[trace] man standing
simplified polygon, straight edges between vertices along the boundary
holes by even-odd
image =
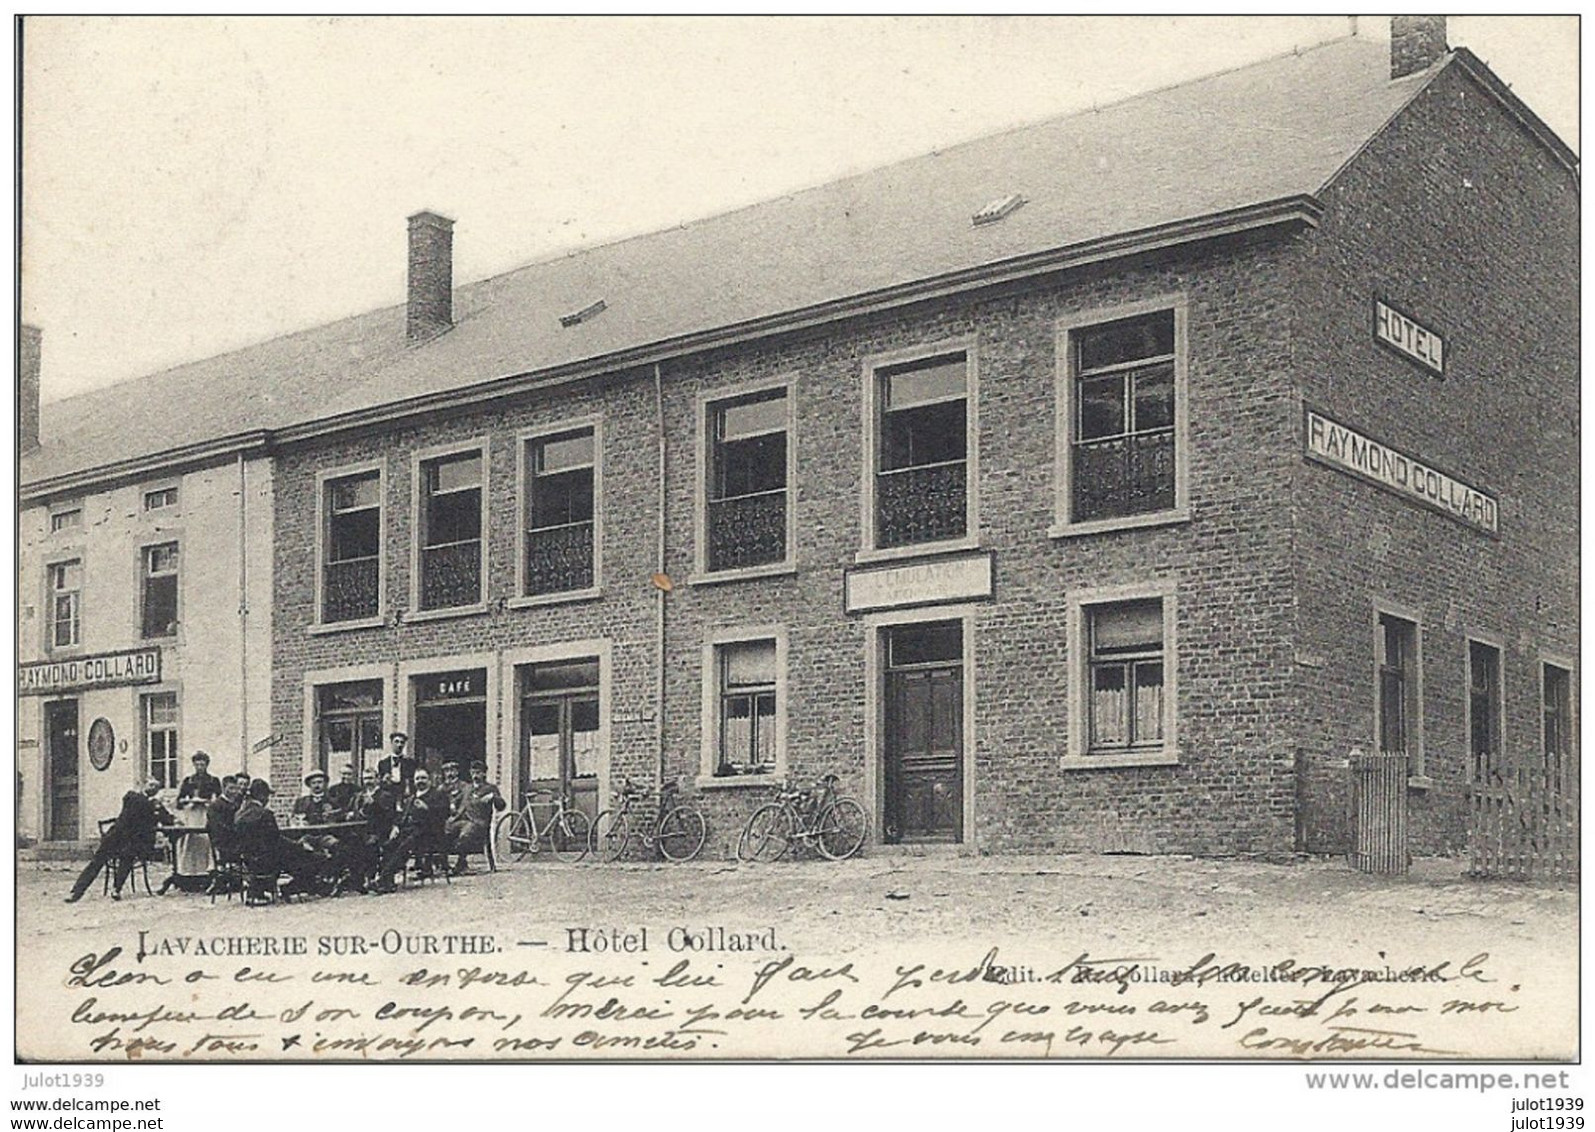
[[[466,856],[470,853],[482,851],[486,845],[495,811],[504,811],[508,806],[497,786],[487,781],[487,768],[484,762],[473,762],[470,768],[470,781],[466,786],[448,832],[449,851],[458,855],[452,871],[458,876],[467,872]]]
[[[390,734],[390,754],[378,762],[377,773],[379,778],[398,782],[404,794],[409,795],[413,790],[418,761],[412,756],[406,754],[408,738],[403,731],[395,731]]]
[[[158,826],[174,824],[172,816],[154,797],[162,786],[157,779],[149,778],[142,791],[129,791],[124,796],[121,810],[113,825],[106,831],[94,856],[78,877],[65,901],[72,904],[80,900],[97,875],[110,861],[115,860],[112,900],[120,900],[122,890],[137,860],[148,857],[153,853]]]

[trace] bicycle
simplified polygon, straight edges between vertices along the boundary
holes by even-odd
[[[586,856],[590,846],[591,824],[584,811],[568,806],[565,791],[541,790],[526,793],[520,808],[500,817],[494,827],[493,846],[497,860],[513,859],[518,862],[543,851],[548,851],[560,862],[576,862]],[[541,809],[549,810],[547,823],[539,826],[536,813]]]
[[[789,782],[780,789],[775,800],[757,809],[745,825],[738,842],[737,857],[743,861],[774,862],[784,856],[795,841],[813,845],[821,855],[831,860],[843,860],[856,854],[863,845],[867,832],[867,818],[862,807],[854,800],[836,795],[837,774],[828,774],[813,789],[796,789]]]
[[[645,849],[657,849],[664,859],[675,862],[691,861],[699,854],[706,840],[707,824],[703,814],[690,803],[672,804],[679,786],[674,780],[662,786],[657,820],[650,827],[632,814],[633,805],[648,796],[644,789],[627,779],[619,794],[620,808],[602,811],[593,821],[591,831],[591,852],[604,861],[613,862],[624,857],[634,836],[640,839]]]

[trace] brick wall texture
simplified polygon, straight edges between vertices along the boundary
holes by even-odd
[[[1507,639],[1507,734],[1514,743],[1538,741],[1536,649],[1576,657],[1576,195],[1565,172],[1454,68],[1373,143],[1327,192],[1320,227],[1205,244],[944,299],[669,362],[662,369],[668,575],[662,774],[682,778],[711,819],[710,853],[726,853],[765,787],[699,788],[705,641],[718,632],[776,624],[788,632],[787,763],[801,781],[835,770],[846,792],[865,799],[867,627],[844,611],[844,573],[860,550],[864,365],[881,353],[968,336],[978,361],[979,545],[996,556],[996,595],[973,606],[974,808],[965,848],[1264,853],[1345,848],[1345,752],[1371,742],[1374,692],[1372,602],[1385,598],[1424,612],[1425,747],[1434,788],[1416,796],[1416,849],[1456,848],[1465,750],[1465,631],[1474,625]],[[401,427],[311,441],[282,451],[278,465],[273,774],[282,790],[302,774],[307,671],[510,650],[601,637],[611,644],[606,786],[655,778],[657,435],[652,370],[517,396]],[[1188,307],[1189,522],[1053,539],[1058,323],[1077,313],[1178,294]],[[312,635],[317,473],[360,460],[386,461],[388,611],[408,607],[414,452],[486,436],[490,442],[487,611],[471,616]],[[1177,596],[1178,766],[1065,769],[1070,692],[1082,669],[1067,647],[1067,598],[1081,589],[1152,582],[1172,585]],[[795,574],[693,586],[699,396],[763,380],[795,382]],[[601,597],[529,608],[500,607],[515,589],[518,432],[591,413],[603,418]],[[1302,457],[1304,402],[1499,496],[1502,538],[1494,540]],[[1449,374],[1440,382],[1372,343],[1370,303],[1375,290],[1446,334]],[[507,678],[489,706],[487,749],[496,777],[508,784],[516,696]]]

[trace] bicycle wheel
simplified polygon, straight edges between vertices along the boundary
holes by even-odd
[[[787,853],[795,830],[794,816],[788,808],[778,803],[768,803],[754,812],[743,829],[739,840],[737,854],[739,860],[746,861],[775,862]]]
[[[557,860],[569,863],[578,861],[587,855],[590,847],[591,820],[581,810],[570,810],[564,812],[550,830],[551,848]]]
[[[707,836],[707,823],[701,812],[683,804],[666,813],[660,821],[658,828],[658,842],[661,853],[668,860],[675,862],[685,862],[694,859],[702,849]]]
[[[816,843],[821,854],[831,860],[843,860],[857,853],[865,840],[867,825],[865,814],[861,806],[850,798],[835,799],[823,809],[816,819]]]
[[[494,838],[495,858],[500,861],[523,861],[535,848],[535,834],[523,811],[516,811],[503,815],[494,826]]]
[[[618,861],[626,855],[632,835],[630,815],[623,811],[605,810],[594,819],[590,833],[590,850],[600,861],[611,862]]]

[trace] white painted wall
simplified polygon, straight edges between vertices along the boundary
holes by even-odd
[[[20,515],[19,662],[112,652],[160,644],[163,680],[157,685],[128,686],[79,692],[80,837],[94,838],[97,819],[116,814],[122,794],[138,784],[145,774],[140,697],[151,692],[176,691],[179,699],[179,744],[185,774],[193,750],[207,749],[216,775],[239,770],[243,748],[270,735],[273,471],[269,458],[244,461],[242,492],[237,461],[171,477],[156,478],[83,496],[83,526],[51,534],[49,506],[28,506]],[[179,625],[177,637],[147,642],[138,635],[142,547],[168,541],[180,544]],[[36,839],[45,827],[44,704],[50,697],[26,696],[18,702],[18,768],[23,780],[18,831]],[[81,647],[52,654],[47,648],[46,567],[72,557],[84,562]],[[90,768],[86,750],[89,727],[100,716],[111,722],[117,748],[110,767],[101,773]],[[144,492],[167,483],[179,487],[177,508],[143,512]],[[246,618],[240,618],[240,506],[243,516]],[[270,762],[265,751],[255,757],[251,770]]]

